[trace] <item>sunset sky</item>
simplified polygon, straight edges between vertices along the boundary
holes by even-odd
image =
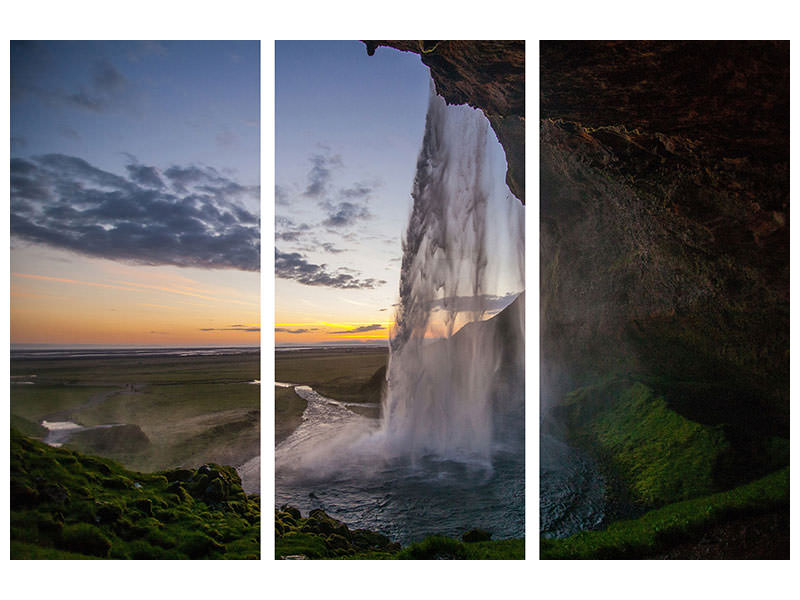
[[[259,345],[259,305],[259,167],[259,44],[255,42],[16,42],[11,44],[11,343],[15,344],[180,345]]]
[[[362,42],[275,42],[276,144],[275,345],[387,340],[398,296],[402,238],[412,205],[411,191],[424,131],[430,84],[429,70],[417,55],[380,46],[370,58]],[[504,189],[505,161],[502,147],[497,143],[493,154],[502,167],[498,171],[499,183]],[[498,287],[497,294],[521,290],[520,284]]]

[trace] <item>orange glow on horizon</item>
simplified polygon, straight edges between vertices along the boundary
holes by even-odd
[[[135,272],[132,268],[127,280],[105,279],[101,270],[94,269],[90,271],[71,264],[65,265],[64,276],[38,274],[17,270],[11,272],[11,344],[19,344],[179,346],[260,346],[260,306],[258,300],[258,275],[210,274],[195,271],[198,281],[180,275],[176,276],[177,285],[170,285],[172,270],[151,268]]]

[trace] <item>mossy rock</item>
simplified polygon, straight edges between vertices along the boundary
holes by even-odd
[[[288,513],[296,522],[302,520],[302,515],[300,510],[294,507],[287,504],[285,504],[280,507],[280,511],[284,513]]]
[[[180,543],[179,550],[184,553],[190,558],[195,559],[210,557],[211,554],[224,552],[225,547],[217,542],[209,536],[202,533],[191,533]]]
[[[466,543],[470,543],[485,542],[491,540],[492,535],[489,531],[478,528],[469,530],[462,535],[462,541]]]
[[[123,516],[123,509],[115,503],[107,502],[99,502],[95,502],[95,514],[98,523],[105,524],[111,524],[116,522]]]
[[[104,557],[108,556],[112,546],[112,542],[103,533],[99,528],[87,523],[76,523],[78,524],[67,525],[62,529],[59,546],[63,549],[82,554],[93,556]]]

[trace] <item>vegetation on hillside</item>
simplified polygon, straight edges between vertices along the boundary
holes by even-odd
[[[126,469],[112,460],[85,455],[65,448],[54,448],[24,436],[12,428],[10,469],[11,559],[59,558],[172,559],[259,559],[260,497],[243,493],[239,477],[232,467],[208,464],[196,469],[177,469],[153,473],[141,473]]]

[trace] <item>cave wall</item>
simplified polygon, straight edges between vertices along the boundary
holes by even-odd
[[[373,55],[377,47],[384,46],[419,54],[423,63],[429,67],[438,93],[450,104],[466,104],[482,110],[489,120],[505,152],[508,166],[506,181],[513,194],[524,203],[525,199],[525,102],[524,87],[525,65],[525,41],[454,41],[450,40],[432,41],[384,41],[364,40],[368,54]]]
[[[542,42],[540,55],[541,341],[544,374],[556,394],[588,377],[612,371],[705,383],[718,400],[768,412],[788,424],[789,322],[789,45],[781,42]]]

